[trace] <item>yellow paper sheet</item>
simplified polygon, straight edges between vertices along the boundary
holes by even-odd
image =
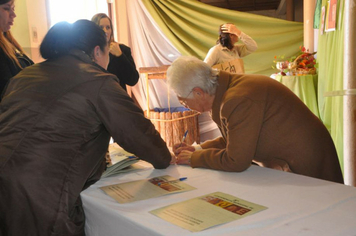
[[[108,195],[113,198],[120,203],[126,203],[153,198],[169,194],[183,192],[192,190],[197,189],[193,187],[168,175],[153,178],[129,182],[118,184],[106,186],[99,188],[102,190]]]
[[[176,225],[193,232],[201,231],[214,226],[240,219],[244,217],[249,216],[263,210],[268,208],[221,192],[216,192],[210,194],[188,200],[151,211],[150,213]]]

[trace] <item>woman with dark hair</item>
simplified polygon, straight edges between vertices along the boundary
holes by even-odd
[[[23,68],[33,64],[32,60],[26,56],[22,48],[12,35],[10,29],[13,24],[16,15],[14,11],[14,0],[0,0],[0,63],[0,103],[1,101],[1,96],[7,84],[9,79],[17,74]]]
[[[84,235],[84,227],[85,219],[80,197],[80,192],[98,180],[105,167],[105,156],[111,135],[117,144],[129,152],[150,163],[156,168],[165,168],[170,164],[171,155],[164,142],[150,121],[144,117],[143,112],[120,86],[116,77],[105,70],[109,61],[109,49],[104,32],[92,22],[87,20],[80,20],[72,24],[61,22],[52,27],[45,37],[40,47],[41,56],[47,61],[26,68],[11,79],[0,107],[0,235],[31,235],[42,236],[55,235]]]
[[[114,41],[112,21],[106,14],[102,13],[97,13],[99,14],[94,15],[91,20],[96,24],[100,26],[104,31],[106,35],[108,43],[110,47],[110,61],[107,70],[111,73],[115,74],[119,78],[121,87],[126,91],[126,85],[133,86],[138,82],[139,76],[134,60],[132,57],[130,47],[123,44],[120,44]]]
[[[244,57],[248,55],[257,50],[257,45],[255,41],[250,37],[238,29],[234,24],[230,23],[226,23],[219,27],[219,37],[217,41],[217,45],[216,45],[210,49],[204,60],[208,65],[212,66]],[[239,40],[244,44],[239,44],[235,45]]]

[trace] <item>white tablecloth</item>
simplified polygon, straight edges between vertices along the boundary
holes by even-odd
[[[226,172],[172,165],[164,170],[147,169],[123,174],[101,180],[81,193],[86,217],[86,232],[88,236],[114,236],[123,235],[127,236],[150,235],[192,235],[196,236],[207,235],[289,235],[326,235],[356,235],[356,188],[317,179],[256,166],[252,166],[246,171],[239,173]],[[253,215],[199,232],[193,233],[163,220],[147,212],[155,209],[217,191],[223,192],[254,203],[268,207],[268,209]],[[97,187],[159,176],[167,174],[177,178],[187,177],[186,183],[197,188],[196,190],[125,204],[120,204],[103,192]]]

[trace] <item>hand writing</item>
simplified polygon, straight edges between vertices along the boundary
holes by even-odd
[[[177,157],[176,164],[185,165],[190,165],[191,155],[192,157],[193,152],[186,150],[182,150],[178,156]]]
[[[187,150],[193,152],[195,151],[195,148],[194,147],[183,142],[184,143],[179,143],[174,145],[173,148],[173,153],[177,156],[182,152],[180,151]]]

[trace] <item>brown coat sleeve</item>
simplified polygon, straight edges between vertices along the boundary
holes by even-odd
[[[226,141],[221,137],[217,139],[201,145],[203,149],[193,153],[192,160],[192,167],[202,167],[227,171],[244,171],[251,165],[256,149],[263,117],[263,109],[260,104],[244,98],[238,100],[232,99],[224,102],[221,108],[221,117],[222,129],[225,133]],[[223,147],[223,142],[226,145]]]

